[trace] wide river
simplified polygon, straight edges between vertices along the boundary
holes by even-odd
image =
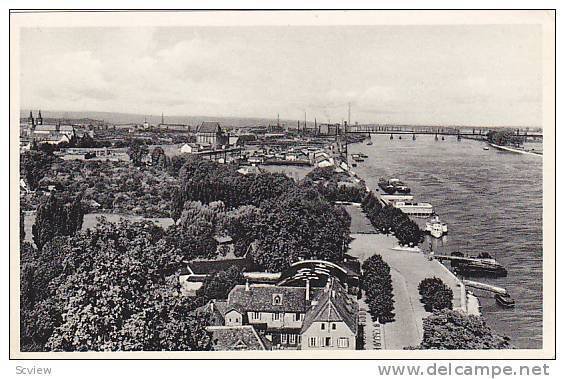
[[[520,348],[542,348],[542,158],[537,156],[505,152],[494,149],[483,150],[484,143],[470,140],[457,141],[455,137],[446,137],[445,141],[435,141],[433,136],[418,136],[414,142],[411,136],[390,140],[388,135],[372,136],[373,146],[362,143],[349,145],[349,153],[364,153],[369,156],[354,169],[366,182],[371,189],[377,188],[378,177],[396,177],[406,182],[411,188],[416,201],[430,202],[442,220],[448,223],[449,234],[441,240],[435,240],[432,246],[435,253],[448,253],[458,251],[473,255],[487,251],[508,269],[508,276],[504,278],[480,278],[475,280],[486,282],[506,288],[516,301],[515,309],[503,308],[495,303],[493,296],[481,291],[473,291],[479,296],[484,317],[497,332],[510,336],[514,345]],[[425,241],[422,248],[429,249],[429,240]]]

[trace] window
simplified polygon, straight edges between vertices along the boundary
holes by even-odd
[[[332,323],[332,330],[336,330],[336,324],[334,323]]]
[[[340,337],[338,340],[338,347],[341,348],[345,348],[349,347],[349,339],[344,337]]]
[[[286,344],[287,342],[287,334],[281,334],[281,342],[282,344]]]
[[[257,320],[261,319],[260,318],[260,313],[258,312],[252,312],[252,319]]]
[[[272,304],[275,305],[281,305],[282,303],[282,294],[273,294],[272,300]]]
[[[321,330],[325,330],[325,323],[321,323]]]
[[[309,347],[314,347],[318,344],[316,344],[317,341],[316,337],[310,337],[309,340]]]
[[[298,321],[302,320],[303,314],[299,313],[296,313],[295,316],[295,320],[293,321]]]
[[[331,341],[331,337],[326,337],[325,340],[325,346],[332,346]]]
[[[326,345],[325,346],[326,339],[323,337],[319,337],[320,347],[325,347]]]
[[[289,334],[289,344],[293,344],[292,345],[296,344],[296,334]]]
[[[272,314],[273,320],[273,321],[277,321],[281,320],[281,319],[283,315],[282,313],[276,312]]]

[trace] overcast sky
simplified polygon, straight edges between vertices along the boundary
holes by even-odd
[[[76,111],[105,111],[160,115],[267,117],[287,119],[303,119],[306,111],[309,120],[340,121],[347,118],[347,104],[351,101],[351,122],[482,125],[514,125],[541,126],[542,75],[541,52],[541,30],[538,26],[495,25],[491,26],[394,26],[284,27],[104,28],[58,28],[24,29],[21,35],[21,108]]]

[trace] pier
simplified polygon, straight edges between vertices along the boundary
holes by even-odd
[[[508,291],[504,288],[479,282],[463,279],[462,282],[468,287],[474,288],[491,292],[497,294],[504,295],[508,295]]]

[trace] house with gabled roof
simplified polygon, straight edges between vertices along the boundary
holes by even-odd
[[[316,302],[308,311],[304,320],[301,331],[301,349],[305,350],[310,349],[356,349],[356,339],[358,328],[358,304],[352,297],[348,295],[344,287],[340,284],[338,280],[331,278],[328,282],[327,286],[319,295]]]

